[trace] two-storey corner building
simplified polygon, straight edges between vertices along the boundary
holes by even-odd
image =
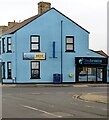
[[[2,77],[3,83],[63,83],[86,82],[107,82],[107,58],[89,49],[89,32],[72,20],[54,8],[51,8],[51,4],[46,2],[39,2],[38,5],[38,15],[36,15],[23,21],[23,22],[16,24],[3,32],[1,39],[2,53]]]

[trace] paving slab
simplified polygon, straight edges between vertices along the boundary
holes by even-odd
[[[107,98],[107,96],[99,95],[91,93],[87,93],[89,94],[84,94],[79,96],[78,98],[83,100],[95,102],[103,103],[107,104],[108,103]]]
[[[101,84],[103,83],[99,84],[94,84],[80,83],[74,83],[64,84],[66,83],[59,84],[61,83],[55,84],[57,83],[53,84],[35,84],[37,83],[31,84],[26,84],[22,83],[24,84],[0,84],[0,86],[4,86],[8,87],[12,86],[10,87],[108,87],[109,85],[109,84],[103,84],[105,83]]]

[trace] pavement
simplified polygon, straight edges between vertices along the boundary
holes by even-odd
[[[2,86],[11,87],[9,86],[16,87],[29,87],[27,86],[32,87],[108,87],[109,85],[109,84],[82,84],[78,83],[80,84],[76,83],[78,84],[2,84],[4,85],[0,84],[0,86],[4,87]],[[81,94],[75,94],[73,97],[78,99],[87,101],[96,102],[107,104],[108,102],[107,96],[102,95],[95,93],[87,93],[83,94],[79,95]]]
[[[39,84],[34,83],[32,84],[27,84],[29,83],[25,84],[24,83],[22,84],[17,83],[19,84],[1,84],[0,82],[0,86],[5,86],[10,87],[8,86],[19,87],[23,87],[21,86],[26,87],[108,87],[109,85],[109,84],[104,83],[96,84],[98,83],[94,83],[90,84],[92,83],[87,84],[83,83],[76,83],[70,84],[72,83],[68,84],[63,83],[61,84],[59,83],[55,84],[57,83],[51,84],[41,84],[43,83]]]
[[[87,101],[94,102],[102,103],[107,104],[108,103],[107,96],[99,95],[96,93],[89,93],[85,94],[81,94],[81,95],[76,94],[72,97],[74,98]]]

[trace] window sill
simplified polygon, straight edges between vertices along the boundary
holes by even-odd
[[[42,79],[40,77],[38,78],[29,78],[31,79],[35,79],[33,80],[38,79]]]
[[[69,52],[75,53],[75,51],[70,50],[72,51],[68,50],[70,51],[66,50],[68,51],[64,51],[68,53]]]
[[[34,50],[29,51],[32,52],[40,52],[42,51]]]
[[[8,51],[5,53],[12,53],[12,51]]]
[[[11,78],[6,78],[9,79],[13,79]]]

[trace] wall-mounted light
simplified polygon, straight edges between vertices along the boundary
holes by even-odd
[[[73,73],[70,73],[69,76],[70,77],[72,78],[74,75]]]

